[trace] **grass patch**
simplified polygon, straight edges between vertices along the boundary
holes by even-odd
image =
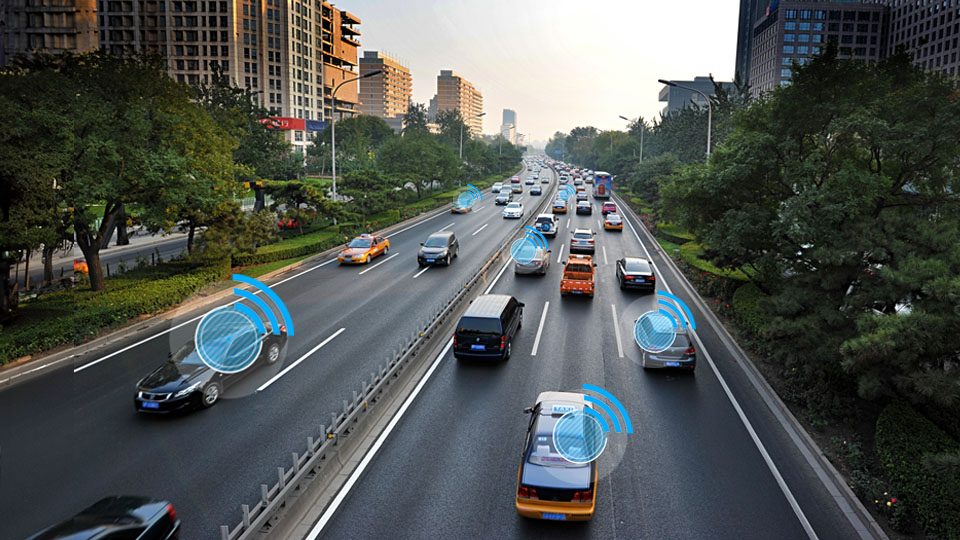
[[[657,242],[663,247],[665,251],[669,254],[677,253],[680,249],[680,245],[661,238],[657,238]]]
[[[683,260],[696,267],[702,270],[713,274],[732,279],[746,281],[748,280],[747,275],[738,270],[724,270],[701,258],[703,249],[701,245],[694,242],[688,242],[680,246],[680,256]]]
[[[674,237],[681,238],[689,241],[695,239],[694,235],[680,228],[678,225],[665,222],[661,222],[656,225],[658,231]]]
[[[312,255],[305,255],[297,257],[253,266],[242,269],[241,273],[249,277],[258,278],[269,273],[280,269],[284,267],[304,260],[310,257]]]

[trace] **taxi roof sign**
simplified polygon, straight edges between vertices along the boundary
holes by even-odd
[[[554,404],[552,407],[552,414],[564,414],[573,411],[577,410],[576,406],[572,405],[558,404]]]

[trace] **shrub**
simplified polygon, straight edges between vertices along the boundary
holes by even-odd
[[[682,245],[695,239],[694,235],[679,228],[677,225],[663,222],[658,222],[654,231],[656,235],[670,242]]]
[[[761,336],[766,318],[758,303],[766,296],[753,282],[749,282],[736,289],[733,295],[732,300],[733,309],[738,321],[756,337]]]
[[[680,252],[680,256],[691,264],[707,272],[731,279],[743,281],[748,280],[747,276],[738,270],[725,270],[717,267],[710,262],[699,257],[703,251],[703,246],[694,242],[686,242],[681,245]]]
[[[876,423],[876,445],[877,451],[898,500],[895,504],[903,504],[907,506],[931,539],[960,539],[960,508],[956,506],[955,493],[948,476],[936,474],[923,465],[931,456],[947,452],[956,452],[960,446],[957,441],[953,439],[904,401],[897,401],[886,406],[881,413]]]

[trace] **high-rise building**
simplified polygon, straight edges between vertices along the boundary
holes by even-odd
[[[359,80],[360,113],[382,118],[398,132],[402,131],[402,123],[412,96],[412,77],[409,69],[394,58],[379,51],[365,51],[364,56],[360,59],[359,74],[363,75],[375,70],[382,70],[381,74]]]
[[[828,2],[784,0],[770,4],[766,14],[755,23],[752,44],[750,81],[752,94],[756,96],[780,86],[790,84],[793,64],[804,65],[813,56],[820,53],[828,42],[835,41],[839,48],[839,57],[868,62],[875,62],[884,56],[886,41],[885,25],[888,18],[888,8],[883,4],[864,1],[840,1]]]
[[[740,4],[738,30],[736,56],[735,76],[740,78],[741,83],[749,83],[753,32],[756,21],[763,16],[767,6],[767,2],[760,0],[740,0]]]
[[[429,101],[427,108],[427,117],[429,122],[434,122],[438,111],[437,108],[437,95],[435,94]]]
[[[665,85],[661,90],[659,96],[659,101],[668,103],[661,112],[664,117],[694,105],[706,107],[706,100],[699,94],[685,88],[675,87]],[[669,81],[676,84],[696,89],[708,96],[713,96],[715,92],[714,82],[708,77],[695,77],[693,81]],[[720,82],[721,87],[729,91],[734,90],[734,84],[730,82]]]
[[[7,0],[0,5],[0,66],[5,65],[8,60],[16,55],[43,52],[54,54],[65,52],[84,52],[96,49],[98,45],[97,32],[97,12],[95,0]]]
[[[912,52],[914,63],[927,70],[936,71],[954,77],[960,75],[960,61],[958,57],[960,33],[960,1],[953,0],[934,2],[926,0],[919,2],[915,1],[894,0],[887,2],[890,7],[889,38],[885,54],[893,54],[900,45]]]
[[[437,112],[445,110],[459,110],[465,124],[473,134],[478,135],[482,133],[482,119],[478,115],[483,112],[483,101],[482,94],[468,81],[452,70],[442,70],[437,79]]]
[[[503,109],[501,129],[500,130],[501,136],[508,140],[513,144],[517,144],[517,135],[516,130],[518,125],[517,122],[517,116],[516,111],[509,109]]]

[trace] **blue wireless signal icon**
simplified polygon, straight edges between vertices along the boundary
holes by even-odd
[[[459,206],[472,207],[476,201],[482,199],[482,194],[480,190],[471,184],[467,184],[468,190],[460,194],[458,197],[457,203]]]
[[[567,184],[563,184],[558,193],[558,198],[565,201],[572,197],[576,193],[576,189]]]
[[[635,325],[634,336],[638,346],[650,353],[659,353],[671,346],[676,337],[677,330],[687,328],[696,329],[695,322],[691,312],[685,303],[679,297],[667,292],[658,292],[658,296],[665,297],[673,302],[658,298],[658,304],[663,306],[656,312],[650,311],[638,318]]]
[[[524,236],[513,243],[510,250],[511,256],[515,262],[522,264],[527,264],[533,261],[540,250],[547,250],[548,246],[547,241],[543,235],[535,228],[528,226],[524,226]]]
[[[589,394],[584,394],[585,405],[583,409],[569,412],[563,415],[554,427],[553,440],[558,453],[565,459],[574,463],[588,463],[598,458],[606,447],[607,434],[612,430],[606,416],[612,420],[614,432],[632,434],[633,428],[629,415],[623,405],[613,394],[598,386],[584,384],[583,388]],[[606,401],[599,399],[590,393],[598,395],[610,402],[619,411],[623,421],[622,423]]]
[[[238,302],[231,306],[215,308],[202,317],[195,331],[195,343],[198,356],[208,367],[222,373],[237,373],[246,369],[254,363],[259,355],[263,336],[268,332],[260,315],[248,305]],[[269,304],[251,292],[237,288],[232,289],[234,294],[250,302],[261,311],[269,323],[272,333],[279,334],[285,332],[290,336],[294,336],[294,326],[288,310],[278,295],[269,287],[256,279],[233,273],[232,280],[251,285],[266,295],[280,312],[283,320],[282,326]]]

